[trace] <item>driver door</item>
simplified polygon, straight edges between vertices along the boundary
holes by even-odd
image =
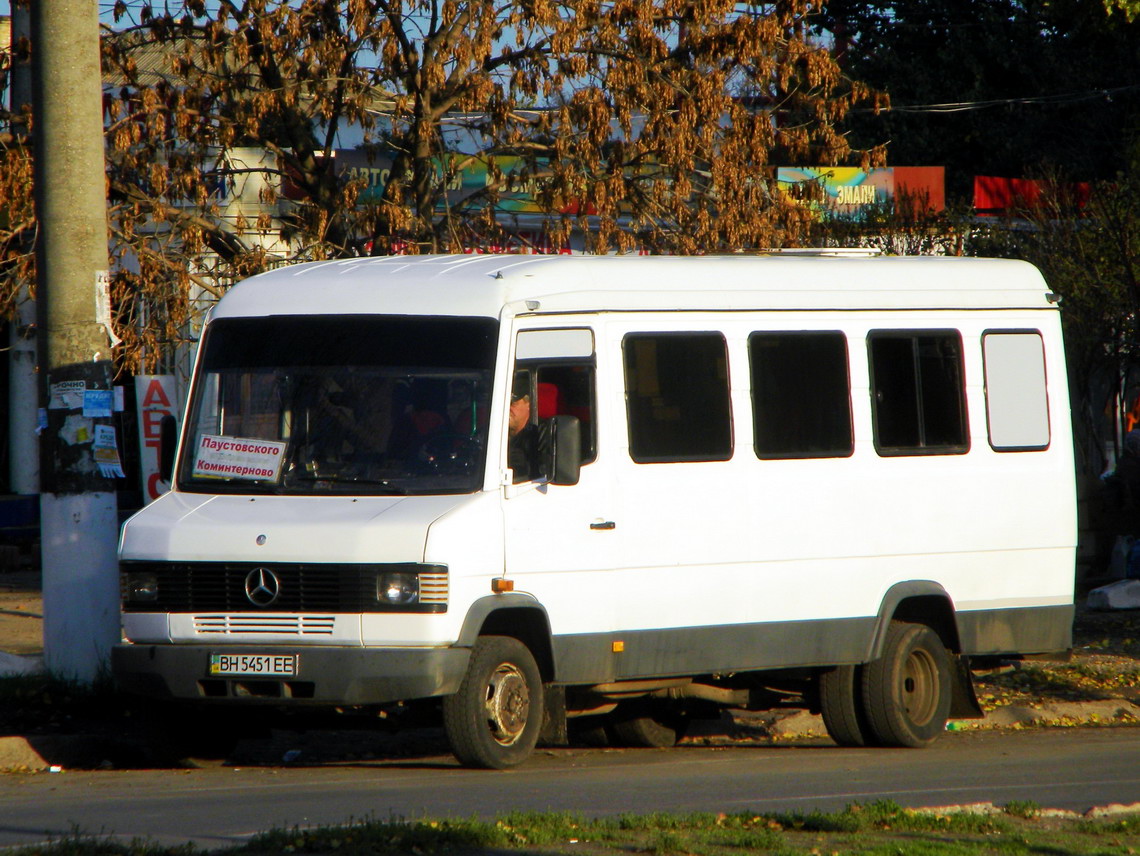
[[[601,635],[613,631],[613,603],[606,593],[607,571],[623,562],[613,509],[614,491],[606,450],[607,427],[612,418],[605,394],[605,362],[594,345],[599,339],[595,323],[576,323],[566,319],[564,327],[529,327],[516,330],[514,382],[528,384],[531,391],[531,420],[537,425],[555,415],[571,415],[581,420],[582,464],[577,485],[551,485],[541,473],[538,478],[503,487],[506,577],[514,582],[514,590],[531,594],[546,608],[555,640],[556,656],[575,658],[571,649],[576,644],[591,646],[607,644]]]

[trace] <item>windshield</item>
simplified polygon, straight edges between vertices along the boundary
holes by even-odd
[[[179,472],[179,488],[191,491],[296,494],[432,494],[472,492],[482,485],[497,322],[487,318],[395,316],[272,316],[219,320],[209,325],[204,339]]]

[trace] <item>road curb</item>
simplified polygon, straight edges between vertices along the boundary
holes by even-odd
[[[0,771],[9,772],[18,772],[23,771],[36,772],[49,770],[51,766],[31,745],[25,737],[16,736],[0,737]]]
[[[1130,700],[1117,698],[1097,700],[1066,702],[1047,702],[1031,705],[1010,705],[988,712],[982,720],[953,720],[947,723],[947,731],[983,731],[1055,726],[1106,726],[1140,724],[1140,706]],[[749,732],[779,740],[828,737],[822,717],[804,710],[784,709],[735,716],[735,724],[739,732]]]
[[[151,746],[136,738],[84,733],[0,737],[0,773],[27,772],[59,772],[64,770],[137,769],[155,765],[170,766],[173,761],[163,755],[159,747]]]
[[[1121,804],[1115,803],[1102,806],[1094,806],[1084,811],[1052,808],[1038,808],[1032,810],[1031,816],[1042,818],[1062,818],[1067,819],[1086,818],[1090,819],[1111,817],[1140,813],[1140,803]],[[1007,808],[990,802],[925,807],[906,810],[911,813],[927,813],[941,816],[967,814],[976,815],[1001,815],[1008,814]]]
[[[1105,699],[1077,702],[1047,702],[1031,705],[1011,705],[989,712],[983,721],[963,721],[957,724],[964,730],[972,728],[991,728],[1078,724],[1087,725],[1140,722],[1140,706],[1127,699]]]
[[[42,674],[44,670],[43,656],[25,656],[12,654],[0,651],[0,677],[7,677]]]

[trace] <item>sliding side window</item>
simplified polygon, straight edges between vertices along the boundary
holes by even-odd
[[[927,331],[872,331],[868,341],[871,364],[871,392],[875,448],[880,455],[962,454],[969,450],[964,385],[963,351],[960,333],[954,330],[931,330]]]
[[[990,446],[997,451],[1015,451],[1038,450],[1048,447],[1050,440],[1050,428],[1043,341],[1039,331],[993,331],[982,336],[988,429]]]
[[[728,460],[732,455],[732,436],[726,341],[720,332],[629,334],[623,343],[630,455],[638,463]]]
[[[749,337],[755,445],[756,455],[762,459],[845,457],[853,453],[853,441],[847,344],[843,333],[836,331],[819,332],[756,332]]]
[[[581,464],[587,464],[596,459],[596,380],[594,334],[591,328],[525,329],[517,336],[515,369],[512,378],[512,414],[526,414],[526,429],[512,430],[508,464],[514,470],[515,482],[544,477],[540,449],[546,446],[545,434],[550,430],[549,421],[556,416],[572,416],[580,420]],[[520,409],[517,401],[524,398]]]

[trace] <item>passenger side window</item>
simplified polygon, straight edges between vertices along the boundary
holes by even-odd
[[[964,376],[961,337],[957,331],[871,331],[868,342],[871,366],[871,391],[875,448],[880,455],[959,454],[969,450],[964,389]]]
[[[1043,342],[1038,331],[986,332],[982,337],[988,429],[990,446],[997,451],[1019,451],[1046,448],[1051,442]]]
[[[724,336],[719,333],[701,332],[697,333],[651,333],[626,335],[623,343],[630,455],[638,463],[728,460],[732,455],[731,412],[729,394],[727,348]]]
[[[776,459],[850,456],[853,452],[853,440],[847,343],[843,333],[836,331],[819,332],[756,332],[749,337],[755,448],[760,459]]]

